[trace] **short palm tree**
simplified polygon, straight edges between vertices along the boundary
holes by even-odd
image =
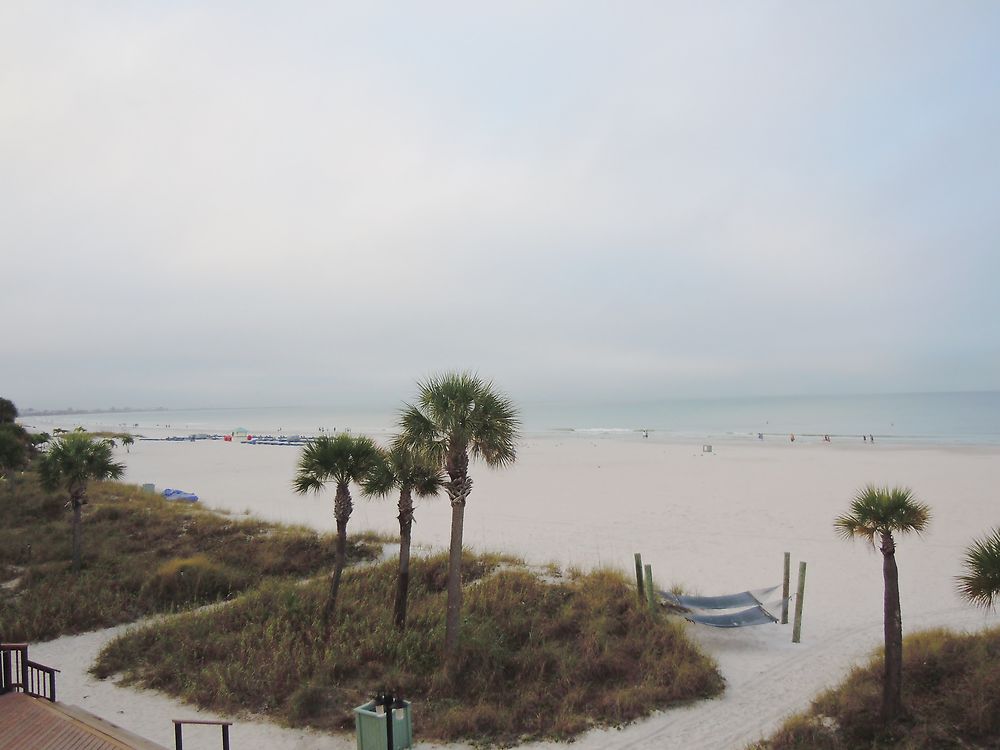
[[[0,480],[4,480],[8,474],[22,468],[27,464],[29,457],[30,438],[21,426],[14,423],[0,422]]]
[[[125,433],[119,436],[122,446],[126,448],[127,453],[130,453],[130,449],[135,441],[132,435],[128,433]]]
[[[423,454],[407,448],[397,442],[381,455],[381,459],[363,483],[363,489],[366,494],[383,497],[395,489],[399,489],[398,516],[400,531],[399,567],[394,607],[394,622],[399,630],[405,629],[408,592],[411,533],[414,515],[413,496],[426,497],[436,495],[444,485],[444,476],[439,463]]]
[[[862,538],[880,550],[883,556],[884,600],[884,636],[885,648],[882,717],[886,723],[894,721],[901,711],[902,655],[902,634],[898,574],[895,558],[895,542],[893,534],[920,533],[926,529],[930,519],[930,510],[927,505],[916,500],[909,488],[892,488],[869,485],[859,491],[852,502],[850,512],[837,518],[834,526],[844,539]]]
[[[470,373],[450,373],[430,378],[418,384],[418,404],[405,406],[400,418],[401,434],[398,442],[405,447],[425,452],[444,468],[450,479],[445,486],[452,508],[446,623],[445,654],[451,659],[457,654],[462,599],[461,566],[465,505],[473,485],[467,471],[470,457],[482,459],[490,467],[503,467],[515,462],[520,423],[517,410],[510,398],[496,391],[493,384]]]
[[[8,399],[0,397],[0,424],[6,424],[15,422],[19,414],[16,405]]]
[[[959,592],[971,603],[990,610],[1000,598],[1000,526],[985,537],[974,541],[967,550],[964,565],[966,573],[958,578]]]
[[[335,611],[338,592],[343,570],[346,563],[347,527],[353,508],[350,487],[351,483],[361,484],[378,461],[379,448],[369,437],[342,433],[335,436],[322,436],[313,440],[302,450],[293,484],[296,491],[302,494],[321,491],[330,480],[336,483],[334,509],[337,531],[335,554],[335,567],[328,599],[324,611],[324,620],[329,623]]]
[[[43,486],[53,491],[63,486],[68,492],[72,511],[72,562],[74,571],[79,572],[81,565],[82,527],[82,506],[86,504],[88,484],[93,480],[101,481],[121,478],[125,470],[125,465],[114,461],[112,447],[102,440],[93,440],[88,434],[73,432],[55,440],[39,461],[38,469]]]

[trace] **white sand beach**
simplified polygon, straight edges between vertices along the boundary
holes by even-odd
[[[966,544],[1000,522],[995,490],[1000,484],[1000,447],[935,447],[810,440],[735,441],[716,443],[709,454],[700,446],[632,435],[586,436],[579,433],[525,439],[515,467],[498,472],[473,464],[474,489],[467,508],[465,538],[468,547],[517,553],[531,562],[583,567],[610,566],[631,573],[634,552],[641,552],[661,588],[680,583],[695,594],[720,594],[779,584],[784,551],[792,553],[794,586],[799,560],[808,562],[801,645],[792,644],[790,624],[721,631],[689,624],[689,631],[718,662],[727,687],[721,698],[667,711],[624,728],[590,732],[575,744],[585,750],[641,747],[738,748],[774,729],[787,714],[805,707],[816,692],[833,685],[880,643],[882,632],[881,556],[861,544],[841,541],[833,532],[832,519],[846,509],[855,491],[866,483],[907,485],[934,510],[928,533],[897,540],[904,632],[938,625],[970,630],[1000,623],[999,616],[972,609],[956,596],[954,582]],[[301,498],[290,490],[297,449],[216,442],[138,442],[126,456],[127,481],[194,491],[208,507],[332,530],[332,493]],[[111,631],[32,644],[32,658],[60,669],[59,696],[151,739],[172,747],[171,719],[201,714],[160,695],[120,688],[85,675],[88,665]],[[354,747],[354,739],[281,729],[235,717],[232,747],[311,750]],[[418,503],[413,543],[442,549],[447,545],[450,511],[444,499]],[[396,530],[391,501],[370,502],[356,495],[350,530]],[[186,735],[185,748],[218,748],[218,730]],[[419,696],[413,696],[415,733],[419,739]]]

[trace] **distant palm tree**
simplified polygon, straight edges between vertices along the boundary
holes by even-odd
[[[850,513],[837,517],[835,527],[844,539],[861,538],[878,547],[883,555],[884,601],[884,630],[885,652],[882,717],[886,723],[894,721],[901,713],[902,652],[902,634],[898,576],[893,533],[920,533],[926,529],[930,519],[930,507],[916,500],[909,489],[868,486],[859,491],[852,503]]]
[[[130,453],[130,448],[134,443],[135,441],[132,435],[128,433],[126,433],[119,436],[122,445],[126,447],[127,453]]]
[[[7,424],[14,423],[18,416],[18,411],[16,406],[11,400],[4,398],[0,398],[0,424]]]
[[[347,526],[353,507],[349,484],[363,482],[378,461],[379,448],[370,438],[342,433],[335,436],[322,436],[312,441],[302,450],[293,484],[296,491],[301,494],[321,491],[329,480],[336,483],[334,510],[337,528],[335,567],[328,599],[324,611],[324,620],[329,623],[334,615],[339,587],[346,560]]]
[[[1000,526],[985,537],[976,541],[967,549],[964,564],[966,574],[958,577],[960,593],[972,604],[990,609],[1000,600]]]
[[[446,656],[452,658],[457,654],[462,599],[461,567],[465,504],[472,488],[472,479],[467,475],[470,456],[483,459],[490,467],[503,467],[515,462],[520,423],[516,407],[508,397],[495,390],[492,384],[471,373],[449,373],[419,382],[417,405],[404,408],[400,420],[402,432],[398,442],[405,447],[425,452],[444,468],[450,480],[445,486],[452,508],[447,604],[445,650]]]
[[[400,535],[399,568],[394,606],[394,623],[399,630],[405,630],[408,591],[411,532],[414,515],[413,495],[425,497],[436,495],[444,485],[444,476],[439,463],[425,455],[410,449],[397,442],[381,454],[381,459],[363,483],[363,490],[366,494],[383,497],[395,489],[399,489],[398,512]]]
[[[29,462],[29,454],[30,438],[23,428],[15,423],[0,422],[0,480],[6,479],[8,475],[24,467]]]
[[[68,492],[73,515],[72,520],[72,548],[73,570],[79,572],[81,565],[82,526],[82,507],[87,501],[86,495],[89,481],[96,480],[120,479],[124,473],[126,466],[113,460],[112,447],[105,441],[95,441],[87,434],[74,432],[55,440],[39,461],[39,474],[44,487],[53,491],[63,486]]]

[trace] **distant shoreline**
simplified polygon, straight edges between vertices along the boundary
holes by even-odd
[[[167,407],[160,406],[151,408],[133,408],[129,407],[117,408],[113,407],[105,409],[76,409],[70,408],[58,410],[39,410],[29,409],[19,412],[19,418],[47,416],[68,416],[98,414],[116,414],[137,413],[160,412],[170,411]]]

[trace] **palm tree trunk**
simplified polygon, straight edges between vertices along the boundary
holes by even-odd
[[[400,541],[399,568],[395,601],[394,606],[394,619],[396,627],[401,631],[405,629],[409,576],[409,566],[413,513],[412,496],[410,487],[404,487],[400,489],[399,509]]]
[[[338,593],[343,571],[346,563],[347,526],[353,507],[347,484],[338,483],[335,499],[335,514],[337,529],[337,534],[335,552],[335,566],[329,595],[323,613],[324,623],[329,624],[332,620],[335,612]]]
[[[895,545],[891,533],[883,532],[881,538],[881,549],[883,556],[884,596],[884,629],[885,653],[882,715],[884,722],[889,723],[895,720],[901,712],[902,633],[898,573],[895,557]]]
[[[81,571],[82,555],[82,498],[75,496],[71,496],[71,503],[73,512],[72,523],[72,570],[77,574]]]
[[[458,651],[462,598],[461,564],[466,498],[463,493],[451,499],[452,514],[447,595],[445,650],[446,657],[450,660],[456,656]]]

